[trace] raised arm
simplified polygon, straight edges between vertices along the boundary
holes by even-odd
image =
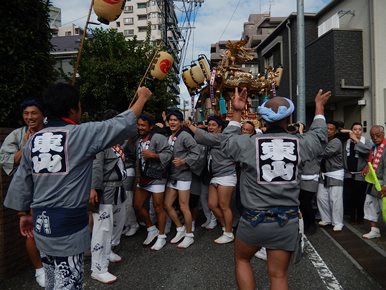
[[[324,113],[325,105],[328,101],[331,95],[331,91],[323,92],[322,88],[321,90],[320,88],[315,98],[315,116],[322,115],[324,116]]]
[[[134,112],[135,116],[138,118],[142,112],[144,106],[149,99],[152,94],[152,92],[146,87],[141,87],[137,89],[138,98],[134,104],[130,109]]]

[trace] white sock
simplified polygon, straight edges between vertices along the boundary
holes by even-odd
[[[147,229],[148,232],[152,231],[157,230],[156,226],[154,225],[148,228]]]
[[[35,275],[38,276],[44,274],[44,269],[42,266],[41,268],[35,269]]]

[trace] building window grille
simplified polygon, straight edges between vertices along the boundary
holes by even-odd
[[[124,36],[127,37],[135,35],[134,34],[134,29],[127,29],[129,30],[124,30]]]
[[[133,11],[133,6],[131,5],[127,6],[124,7],[124,12],[127,13],[132,13]]]
[[[133,18],[124,18],[123,21],[124,19],[124,24],[127,25],[132,25],[134,22]]]

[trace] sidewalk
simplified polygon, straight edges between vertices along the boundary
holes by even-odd
[[[386,224],[382,220],[379,224],[380,229],[381,233],[381,237],[379,238],[368,240],[364,239],[367,243],[377,248],[381,249],[384,253],[386,256]],[[347,220],[345,220],[345,225],[352,231],[361,238],[363,234],[364,234],[370,231],[370,225],[368,221],[364,221],[363,223],[350,223],[347,218]]]

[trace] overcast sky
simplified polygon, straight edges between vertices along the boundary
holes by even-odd
[[[191,36],[184,63],[188,64],[193,60],[197,59],[199,53],[205,54],[209,57],[210,45],[221,40],[231,40],[240,39],[243,28],[243,23],[248,21],[249,14],[268,12],[271,8],[271,16],[287,16],[291,13],[297,10],[297,0],[204,0],[204,2],[198,10],[194,25],[195,28]],[[51,0],[52,4],[57,7],[61,8],[62,18],[62,25],[74,23],[83,27],[86,20],[90,2],[89,0]],[[332,0],[304,0],[305,13],[310,12],[317,12]],[[183,98],[188,99],[189,97],[183,82],[181,85],[181,94]],[[93,13],[91,20],[96,22],[96,17]],[[180,1],[176,1],[176,5],[181,5]]]

